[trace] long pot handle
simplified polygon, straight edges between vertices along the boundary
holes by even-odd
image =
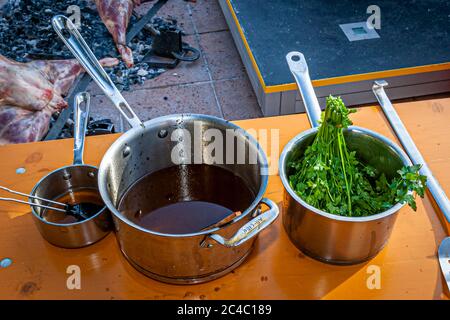
[[[295,79],[302,97],[309,120],[312,127],[318,127],[321,116],[321,109],[316,95],[313,88],[310,77],[308,67],[304,55],[300,52],[293,51],[286,54],[286,59],[289,66],[290,70],[293,75]]]
[[[93,79],[105,94],[133,128],[138,127],[143,127],[144,125],[131,108],[120,92],[116,87],[103,68],[79,32],[71,21],[66,17],[62,15],[58,15],[52,18],[52,25],[56,32],[78,61]]]
[[[73,165],[79,165],[83,164],[83,156],[85,140],[89,115],[90,105],[90,94],[87,92],[80,92],[75,96],[74,111],[74,156]]]
[[[279,213],[279,209],[277,205],[271,200],[266,198],[262,198],[261,202],[268,206],[269,210],[257,216],[247,223],[236,232],[231,238],[227,239],[223,237],[218,234],[213,234],[208,237],[213,239],[220,244],[226,247],[236,247],[240,245],[254,237],[271,224],[278,217]]]
[[[372,89],[385,115],[396,134],[409,157],[413,163],[422,165],[420,173],[427,176],[427,186],[440,209],[449,223],[450,221],[450,202],[444,191],[428,166],[420,152],[405,127],[383,88],[388,85],[386,81],[376,81],[374,84]]]

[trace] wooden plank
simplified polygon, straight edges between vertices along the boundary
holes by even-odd
[[[264,99],[262,105],[260,105],[264,116],[268,117],[269,116],[275,116],[280,115],[281,97],[281,93],[272,93],[264,95]]]
[[[408,86],[393,87],[390,84],[386,89],[388,95],[391,100],[402,99],[409,97],[418,97],[430,94],[431,93],[435,94],[448,92],[450,85],[450,80],[443,81],[439,81]],[[344,94],[340,95],[348,107],[357,105],[377,102],[371,89],[368,91],[356,92],[348,94]],[[301,98],[298,94],[295,104],[295,113],[304,113],[305,109]],[[325,105],[325,100],[328,95],[318,97],[319,102],[323,109]]]
[[[436,255],[437,247],[446,234],[430,199],[418,200],[418,210],[414,212],[407,208],[401,210],[389,243],[380,254],[370,261],[356,266],[332,266],[315,261],[302,255],[289,240],[281,225],[281,219],[259,236],[254,250],[242,266],[224,277],[205,284],[185,286],[168,285],[147,278],[131,267],[121,254],[113,233],[98,243],[86,248],[73,250],[56,248],[42,239],[32,221],[29,208],[19,204],[2,203],[0,207],[0,259],[7,257],[14,261],[9,268],[0,269],[0,299],[252,299],[446,299],[441,275]],[[395,104],[397,110],[419,148],[446,192],[450,195],[450,143],[449,134],[450,112],[450,99],[433,99],[433,100]],[[28,193],[37,181],[49,171],[70,163],[72,155],[72,139],[0,147],[0,160],[1,184]],[[241,121],[235,122],[244,128],[280,130],[280,149],[267,152],[268,157],[277,156],[286,143],[297,134],[310,126],[304,114]],[[357,125],[374,130],[393,139],[393,134],[379,107],[364,107],[351,117]],[[85,158],[86,163],[98,165],[104,152],[118,135],[87,138]],[[67,276],[66,270],[69,265],[78,265],[81,269],[81,290],[67,290],[66,285]],[[283,188],[278,175],[269,177],[269,185],[265,196],[277,202],[283,200]],[[367,268],[372,265],[380,266],[381,272],[381,290],[369,290],[366,285],[369,274]],[[17,167],[25,168],[26,172],[20,175],[16,174]]]
[[[282,92],[281,95],[280,114],[283,115],[292,114],[296,112],[295,107],[297,92],[293,91],[289,92]]]
[[[419,87],[431,83],[450,80],[450,70],[446,70],[444,71],[430,72],[426,73],[409,75],[397,77],[383,78],[385,80],[389,83],[389,88],[405,87],[414,86]],[[374,80],[363,81],[326,86],[315,87],[316,96],[328,96],[329,94],[338,95],[342,95],[362,92],[371,91]],[[437,92],[422,90],[422,94],[432,94]],[[297,92],[296,100],[300,100],[300,94]],[[447,87],[447,90],[441,92],[450,91],[450,87]],[[415,92],[413,91],[408,94],[415,94]],[[362,101],[358,104],[364,103]]]

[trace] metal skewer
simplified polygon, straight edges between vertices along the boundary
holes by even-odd
[[[81,218],[85,219],[89,218],[81,212],[78,212],[72,209],[70,205],[52,200],[43,198],[42,197],[34,196],[7,188],[3,186],[0,186],[0,190],[3,190],[10,193],[38,200],[43,201],[64,207],[64,209],[41,204],[34,203],[22,200],[12,198],[0,197],[0,201],[4,201],[15,202],[43,208],[56,211],[61,212],[68,214],[74,214],[72,215],[83,217]]]
[[[26,197],[38,200],[44,201],[65,207],[67,205],[63,203],[47,199],[36,196],[34,196],[24,193],[18,191],[12,190],[3,186],[0,186],[0,189],[10,193]],[[3,199],[8,199],[6,198],[0,198]]]
[[[29,205],[43,208],[61,212],[66,213],[67,213],[67,210],[44,205],[33,203],[17,199],[12,198],[8,198],[0,197],[0,201],[4,201],[15,202]]]

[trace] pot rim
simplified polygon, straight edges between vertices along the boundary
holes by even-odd
[[[316,208],[307,203],[291,188],[286,176],[285,167],[286,158],[289,152],[293,150],[299,142],[303,140],[312,134],[317,132],[320,128],[316,127],[317,128],[312,128],[302,132],[289,141],[284,148],[279,160],[279,172],[280,178],[285,189],[296,201],[309,210],[317,214],[329,219],[347,222],[351,222],[360,223],[382,219],[395,213],[407,204],[405,203],[397,203],[392,207],[385,211],[365,217],[352,217],[335,215]],[[404,165],[412,165],[412,163],[404,151],[395,143],[386,137],[374,131],[364,128],[356,126],[349,126],[347,130],[367,134],[372,137],[379,140],[395,151],[402,161]]]
[[[94,219],[104,213],[108,206],[104,205],[96,214],[92,216],[87,219],[81,221],[70,223],[61,224],[59,223],[50,222],[42,218],[35,210],[34,206],[30,206],[32,214],[38,219],[42,222],[46,224],[51,225],[58,227],[68,227],[82,224]],[[51,176],[63,170],[78,167],[85,167],[96,170],[98,177],[98,168],[95,166],[84,164],[72,164],[64,166],[52,171],[40,179],[34,186],[30,194],[31,195],[35,195],[37,189],[42,183],[45,180]],[[33,203],[36,199],[29,198]],[[99,193],[100,191],[98,187]]]
[[[194,233],[174,234],[158,232],[146,229],[129,220],[120,213],[112,203],[107,191],[106,178],[107,180],[106,169],[112,158],[112,154],[116,148],[130,140],[136,136],[141,135],[141,131],[152,126],[169,120],[180,119],[207,120],[220,123],[228,126],[232,129],[240,130],[244,133],[249,142],[254,144],[258,151],[258,160],[260,164],[260,168],[268,168],[268,162],[264,151],[256,139],[241,127],[227,120],[210,115],[186,113],[161,116],[144,122],[144,128],[136,127],[129,130],[121,135],[108,149],[105,153],[101,161],[98,171],[98,183],[100,194],[106,206],[114,217],[127,225],[132,227],[142,232],[154,235],[174,238],[191,237],[210,234],[235,223],[242,219],[255,210],[263,197],[268,185],[268,176],[260,174],[262,180],[260,186],[258,193],[253,201],[243,213],[229,222],[229,223],[222,227],[218,227]]]

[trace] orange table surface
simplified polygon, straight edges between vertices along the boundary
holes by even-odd
[[[8,267],[0,269],[0,298],[5,299],[358,299],[448,299],[448,293],[437,261],[437,247],[450,230],[428,196],[418,200],[417,212],[407,208],[401,209],[390,242],[375,258],[365,263],[352,266],[334,266],[325,264],[306,257],[290,242],[281,224],[281,217],[271,226],[260,234],[252,253],[242,265],[224,277],[207,283],[194,285],[169,285],[149,279],[131,267],[121,254],[113,232],[95,245],[80,249],[63,249],[50,245],[41,237],[30,216],[30,208],[24,204],[0,203],[0,259],[11,258],[13,263]],[[446,192],[450,195],[450,99],[434,99],[425,101],[394,104],[397,110],[421,152]],[[0,147],[0,185],[24,192],[30,192],[35,183],[45,174],[72,161],[72,139]],[[279,152],[289,140],[310,126],[305,114],[239,121],[235,122],[246,129],[280,129]],[[396,141],[393,133],[379,106],[361,108],[352,118],[356,125],[374,130]],[[104,153],[118,135],[88,137],[85,152],[85,163],[98,165]],[[265,196],[277,202],[282,201],[283,188],[278,175],[271,175]],[[81,272],[81,290],[67,290],[66,281],[69,276],[66,272],[69,265],[79,265]],[[381,285],[380,289],[371,289],[367,286],[373,265],[380,267]],[[16,168],[25,168],[25,173],[17,175]],[[269,159],[273,151],[266,149]]]

